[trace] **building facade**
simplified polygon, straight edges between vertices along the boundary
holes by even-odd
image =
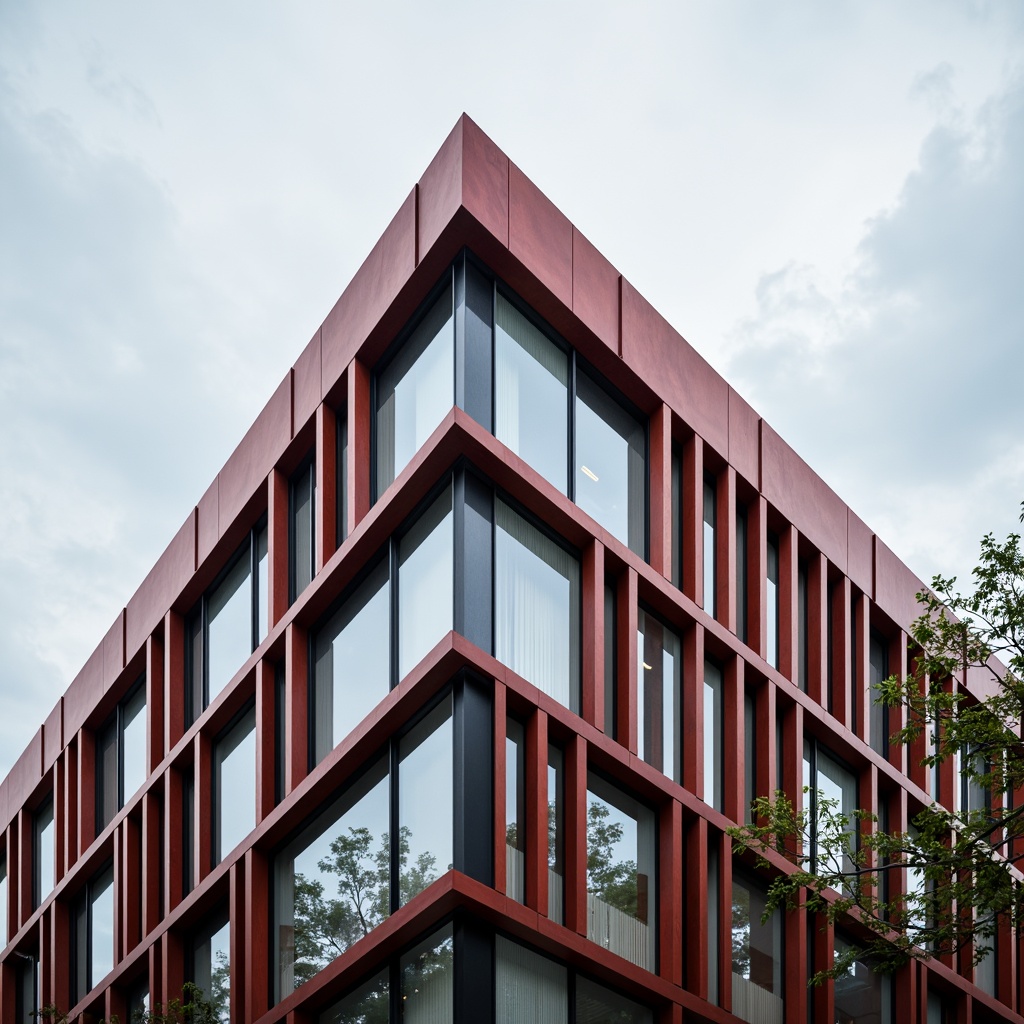
[[[897,727],[871,700],[872,683],[905,665],[919,581],[468,118],[463,117],[240,444],[0,786],[0,1019],[26,1024],[41,1005],[55,1004],[88,1021],[169,1002],[194,980],[233,1023],[474,1022],[838,1022],[926,1024],[1020,1020],[1019,940],[1007,930],[984,963],[914,962],[887,979],[862,964],[840,981],[809,990],[806,980],[859,934],[796,909],[761,923],[768,874],[734,853],[726,828],[746,819],[751,797],[781,789],[800,802],[805,781],[900,828],[933,796],[951,807],[959,782],[949,761],[934,776],[886,736]]]

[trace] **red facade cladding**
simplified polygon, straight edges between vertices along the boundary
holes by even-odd
[[[829,965],[834,930],[804,911],[789,911],[780,927],[777,980],[759,982],[757,1011],[732,962],[734,885],[760,885],[753,863],[735,858],[725,828],[743,818],[751,795],[781,788],[799,800],[807,741],[845,765],[863,805],[899,829],[930,796],[917,751],[871,749],[868,661],[877,638],[892,670],[903,669],[919,580],[465,115],[243,439],[0,786],[0,861],[4,878],[0,1019],[15,1022],[41,999],[89,1020],[176,998],[190,978],[222,993],[231,1021],[309,1023],[366,980],[388,970],[392,1020],[408,997],[409,948],[450,923],[456,968],[447,1012],[415,1019],[504,1020],[501,958],[513,939],[558,972],[581,1019],[588,991],[625,1001],[622,1020],[827,1020],[844,1012],[831,985],[807,991],[808,972]],[[451,712],[453,807],[438,793],[437,815],[453,814],[451,852],[420,892],[407,896],[400,852],[387,854],[384,918],[301,976],[295,936],[307,925],[282,915],[294,882],[283,851],[373,764],[385,764],[391,830],[417,782],[405,765],[407,727],[439,701]],[[643,429],[641,499],[628,537],[600,510],[574,501],[588,484],[550,482],[492,421],[495,358],[474,321],[490,319],[505,295],[573,366],[567,415],[574,424],[585,378]],[[367,574],[403,572],[405,525],[423,512],[445,479],[453,482],[453,617],[412,665],[394,664],[406,599],[387,582],[390,684],[337,736],[320,702],[319,640],[338,604]],[[561,538],[579,603],[568,697],[535,680],[507,648],[487,558],[505,502],[522,530]],[[455,396],[391,481],[373,479],[389,457],[379,375],[441,281],[454,280]],[[924,1022],[937,992],[955,1020],[1020,1019],[1019,939],[1001,934],[993,981],[966,963],[913,964],[894,975],[882,1018]],[[590,874],[595,806],[609,808],[636,842],[629,906],[610,910]],[[244,654],[221,675],[211,631],[238,592],[253,602],[236,620],[252,633]],[[642,682],[654,635],[679,675],[676,695]],[[253,759],[252,782],[232,783],[234,736]],[[490,508],[491,540],[473,531],[471,510]],[[229,836],[234,798],[243,806],[244,835]],[[940,799],[951,802],[954,782],[948,763],[938,781]],[[493,293],[473,308],[470,282],[483,280]]]

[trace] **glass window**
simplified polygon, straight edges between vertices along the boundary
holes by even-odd
[[[856,844],[857,779],[852,772],[811,741],[804,741],[804,784],[808,791],[810,817],[812,829],[812,870],[819,873],[850,872],[854,866],[851,856]],[[834,847],[840,835],[839,829],[846,834],[846,850],[840,863],[834,855],[819,864],[818,835],[825,829],[831,841],[830,846]]]
[[[495,656],[524,678],[572,710],[579,711],[580,633],[580,573],[578,559],[510,509],[503,501],[495,500]]]
[[[637,696],[641,717],[638,739],[640,758],[676,781],[681,781],[681,723],[680,692],[681,651],[679,637],[656,618],[641,609],[638,613],[637,657]]]
[[[454,955],[452,926],[448,925],[402,957],[400,963],[402,991],[402,1024],[451,1024],[453,1017],[453,965]]]
[[[834,988],[835,1021],[839,1024],[891,1024],[891,982],[889,976],[875,971],[870,963],[862,960],[855,960],[845,973],[835,979]],[[835,950],[837,957],[844,955],[850,948],[850,943],[836,935]]]
[[[975,935],[975,941],[979,949],[988,950],[985,956],[974,966],[974,982],[982,991],[994,997],[997,991],[997,956],[995,950],[997,942],[998,934],[985,937],[979,935]]]
[[[655,1024],[652,1010],[584,977],[578,977],[576,988],[576,1024]]]
[[[336,448],[337,458],[336,481],[336,542],[339,547],[347,536],[347,508],[348,486],[347,476],[348,464],[348,446],[347,413],[343,408],[337,417],[337,433]]]
[[[399,541],[399,678],[403,678],[453,626],[453,555],[454,547],[452,501],[452,490],[449,486]]]
[[[194,771],[193,767],[189,766],[183,774],[182,787],[182,873],[183,894],[188,894],[193,888],[195,879],[194,862],[195,851],[194,844],[195,835],[194,830],[195,798]]]
[[[745,821],[752,821],[752,804],[757,795],[756,790],[756,758],[757,754],[756,719],[756,700],[750,692],[744,692],[744,732],[745,740],[744,763],[744,787]],[[777,778],[777,788],[782,789],[781,772]],[[777,741],[777,750],[781,757],[781,744]]]
[[[656,898],[653,886],[656,841],[654,815],[652,811],[596,775],[590,774],[588,780],[587,857],[588,938],[645,969],[654,970],[655,917]]]
[[[8,933],[8,908],[9,904],[8,889],[7,867],[5,858],[0,858],[0,951],[7,945]]]
[[[645,427],[584,373],[578,371],[575,413],[575,503],[638,554],[644,555],[646,506]]]
[[[319,1015],[318,1024],[385,1024],[389,1019],[389,972],[385,969],[334,1004]]]
[[[506,783],[505,815],[506,855],[506,894],[520,902],[525,902],[526,812],[525,773],[525,738],[523,726],[510,718],[507,722],[505,771]]]
[[[538,1024],[542,1022],[563,1022],[569,1019],[568,973],[566,967],[498,935],[495,940],[495,973],[496,1007],[495,1024]]]
[[[713,617],[717,617],[717,565],[715,535],[717,522],[715,480],[709,476],[705,476],[703,492],[703,607]]]
[[[766,905],[766,894],[760,886],[734,874],[732,889],[732,1012],[752,1024],[782,1024],[784,1016],[782,980],[782,918],[776,911],[767,922],[763,922]]]
[[[717,842],[711,837],[708,844],[707,909],[707,931],[708,953],[707,966],[708,1000],[716,1006],[719,1001],[719,958],[720,944],[719,940],[720,896],[719,855]]]
[[[275,962],[279,965],[276,996],[278,1001],[314,975],[388,917],[390,910],[390,844],[388,762],[382,758],[345,793],[276,855],[274,869],[276,892]]]
[[[252,531],[217,584],[206,594],[190,618],[187,629],[190,714],[192,721],[214,700],[267,634],[269,621],[268,578],[269,573],[267,528],[265,524]]]
[[[887,645],[881,637],[872,630],[869,642],[869,694],[870,706],[869,711],[870,741],[872,748],[883,756],[887,756],[888,746],[888,707],[879,701],[881,694],[881,683],[889,677]]]
[[[809,643],[808,628],[808,578],[806,566],[801,564],[798,569],[797,589],[798,593],[798,685],[802,691],[807,692],[808,686]]]
[[[549,745],[547,779],[548,819],[548,917],[557,924],[563,923],[565,862],[564,799],[564,764],[562,751],[553,745]]]
[[[403,905],[453,866],[453,760],[452,701],[450,695],[410,731],[399,743],[399,904]]]
[[[712,661],[706,659],[704,673],[703,708],[704,722],[704,761],[703,798],[706,803],[719,810],[723,810],[723,722],[723,681],[721,669]]]
[[[97,832],[102,831],[122,806],[134,795],[146,779],[146,691],[143,679],[133,689],[98,735],[96,765],[96,800]]]
[[[290,550],[289,599],[292,603],[311,582],[315,572],[315,503],[316,487],[314,458],[308,457],[290,480],[289,495],[290,525]]]
[[[672,511],[672,582],[677,588],[682,589],[683,549],[683,526],[682,457],[678,449],[673,448],[671,465]]]
[[[17,973],[17,983],[15,991],[15,1011],[18,1024],[37,1024],[38,1018],[37,1013],[40,1002],[39,983],[40,983],[38,958],[29,955],[22,957],[18,956],[14,957],[14,968]]]
[[[255,708],[250,708],[216,743],[214,751],[215,801],[216,813],[213,852],[214,864],[221,862],[255,826],[255,807],[256,803],[255,780],[256,737],[255,732]]]
[[[450,284],[423,318],[400,350],[380,374],[377,384],[377,495],[382,494],[409,462],[420,447],[454,404],[454,326],[452,290]]]
[[[766,628],[766,661],[772,666],[778,669],[779,661],[779,551],[777,539],[769,536],[767,545]]]
[[[737,638],[747,643],[748,629],[748,595],[747,578],[748,574],[747,559],[747,511],[737,506],[736,517],[736,627]]]
[[[149,978],[145,978],[136,984],[129,994],[128,999],[128,1020],[133,1024],[147,1020],[144,1015],[149,1011],[150,1003]]]
[[[315,764],[319,763],[390,691],[390,595],[388,563],[384,558],[315,635],[313,642],[314,663],[312,704],[313,750]]]
[[[34,841],[33,906],[38,908],[53,889],[55,882],[55,834],[53,801],[51,796],[36,812],[33,819]]]
[[[568,402],[569,356],[499,293],[496,300],[495,361],[495,436],[563,493],[567,491],[568,453]]]
[[[114,968],[114,912],[113,865],[111,864],[88,884],[77,908],[74,949],[75,957],[74,965],[76,1001],[85,998],[95,985]]]
[[[230,1021],[230,923],[226,911],[199,928],[193,942],[192,980],[203,993],[205,999],[213,1005],[218,1020],[225,1024]]]
[[[616,718],[617,688],[616,596],[614,587],[610,584],[606,584],[604,606],[604,684],[605,688],[604,697],[605,720],[604,731],[609,737],[614,738],[616,734],[615,722]]]

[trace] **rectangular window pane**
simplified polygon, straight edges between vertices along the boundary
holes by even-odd
[[[569,356],[546,336],[502,295],[498,294],[496,302],[495,340],[495,436],[563,493],[567,492],[568,408]]]
[[[256,532],[257,588],[257,644],[262,643],[269,631],[270,620],[269,603],[269,564],[268,541],[268,528],[264,526]]]
[[[642,718],[639,734],[639,757],[676,781],[681,781],[681,721],[680,690],[681,652],[679,637],[651,614],[638,610],[637,662],[638,701]]]
[[[505,821],[506,847],[506,892],[511,898],[525,903],[526,810],[525,777],[525,738],[523,725],[511,719],[507,721],[505,773],[506,779]]]
[[[809,640],[808,629],[808,580],[806,567],[801,565],[798,570],[798,685],[802,691],[807,692],[808,684]]]
[[[222,581],[209,596],[208,611],[208,680],[207,705],[213,701],[252,652],[252,608],[249,548],[248,543],[243,553],[233,564]]]
[[[563,923],[565,862],[564,801],[564,765],[562,752],[555,746],[549,744],[547,782],[548,816],[548,917],[557,924]]]
[[[770,537],[767,545],[766,630],[766,661],[772,666],[778,668],[779,628],[779,552],[777,542]]]
[[[402,1024],[451,1024],[453,1017],[453,945],[452,926],[448,925],[401,958],[400,964],[402,984]]]
[[[682,482],[682,459],[680,453],[674,449],[672,455],[671,473],[672,499],[672,582],[678,588],[682,588],[682,570],[683,566],[682,547],[683,531],[682,527],[683,505]]]
[[[338,547],[347,538],[347,506],[348,484],[347,478],[348,460],[348,444],[347,411],[342,409],[337,418],[337,458],[336,481],[336,543]]]
[[[766,896],[763,889],[734,875],[732,894],[732,1012],[752,1024],[783,1024],[784,1006],[782,998],[782,964],[781,915],[777,912],[765,923],[761,923],[766,907]]]
[[[616,598],[614,586],[606,583],[604,599],[604,702],[605,716],[604,733],[614,739],[616,732],[617,674],[617,629]]]
[[[100,982],[114,967],[113,951],[114,947],[114,911],[113,866],[111,865],[99,876],[93,882],[90,887],[90,904],[89,908],[91,947],[91,967],[88,985],[90,989]]]
[[[871,631],[869,643],[869,702],[870,742],[873,749],[885,757],[888,749],[887,707],[879,701],[881,683],[889,677],[888,658],[888,651],[885,643],[879,635]]]
[[[275,960],[279,966],[276,996],[278,1001],[316,974],[384,920],[390,913],[390,844],[388,768],[383,758],[338,800],[289,843],[275,858]]]
[[[745,739],[744,762],[744,781],[745,821],[752,821],[751,805],[757,795],[756,788],[756,757],[757,753],[756,732],[756,705],[754,696],[749,693],[744,693],[744,731]],[[782,786],[780,774],[777,780],[778,788]]]
[[[255,709],[251,708],[217,743],[214,752],[215,794],[217,814],[214,841],[214,863],[219,863],[255,826],[255,758],[256,748],[255,725]]]
[[[453,626],[453,552],[454,548],[452,502],[452,491],[449,486],[399,542],[399,678],[403,678]]]
[[[453,805],[452,700],[449,696],[409,732],[399,743],[399,830],[401,847],[399,853],[399,904],[403,905],[453,866]]]
[[[144,680],[125,702],[121,710],[122,733],[122,782],[124,803],[129,801],[146,779],[146,689]]]
[[[495,977],[496,1005],[495,1024],[539,1024],[543,1022],[562,1022],[568,1020],[569,1008],[567,971],[565,967],[499,935],[495,938]]]
[[[707,964],[708,978],[708,1000],[716,1006],[719,1001],[719,923],[720,889],[718,844],[713,840],[709,840],[708,849],[707,906],[708,925],[707,930],[708,954]]]
[[[34,814],[34,906],[38,907],[52,891],[55,881],[55,837],[53,803],[51,798]]]
[[[747,607],[748,597],[747,574],[747,515],[745,509],[737,508],[736,517],[736,636],[742,641],[747,642]]]
[[[846,972],[834,981],[835,1020],[848,1024],[891,1024],[890,977],[873,970],[871,964],[857,959]],[[843,955],[849,948],[849,944],[837,936],[835,940],[836,957]]]
[[[5,859],[0,859],[0,950],[6,946],[8,939],[7,927],[8,915],[8,888],[7,867]]]
[[[377,495],[382,494],[409,461],[454,404],[454,328],[452,290],[449,286],[428,312],[401,349],[381,374],[378,382],[377,433]]]
[[[384,970],[338,1002],[321,1013],[318,1019],[318,1024],[386,1024],[389,1019],[389,984],[388,971]]]
[[[579,711],[580,633],[580,568],[576,558],[513,511],[499,499],[495,503],[495,656],[525,679],[574,711]]]
[[[576,1019],[579,1024],[654,1024],[654,1017],[651,1010],[584,977],[578,977],[576,987]]]
[[[387,559],[380,562],[339,610],[332,615],[314,637],[314,675],[312,699],[314,761],[318,763],[359,724],[390,690],[390,592]]]
[[[704,734],[704,801],[719,810],[723,809],[723,685],[721,669],[713,662],[706,660],[704,675]]]
[[[706,477],[704,481],[703,498],[703,607],[713,617],[717,617],[717,566],[715,537],[717,520],[715,483],[712,478]]]
[[[101,832],[112,820],[119,807],[118,750],[118,730],[116,714],[100,732],[97,737],[96,764],[96,805],[97,832]]]
[[[313,575],[315,490],[314,463],[310,461],[303,465],[290,482],[291,545],[290,601],[294,601],[311,582]]]
[[[853,815],[857,805],[857,781],[855,775],[820,749],[813,750],[814,758],[811,766],[813,795],[815,803],[816,834],[827,827],[826,823],[829,816],[843,815],[848,820],[844,830],[848,838],[848,847],[851,851],[855,846],[857,823]],[[815,870],[832,872],[841,870],[845,872],[853,871],[854,865],[849,854],[844,854],[840,865],[833,857],[816,865]],[[821,856],[825,857],[825,852],[821,850]]]
[[[592,773],[588,778],[587,857],[588,938],[645,969],[654,969],[655,916],[656,904],[654,865],[656,841],[654,815],[651,810]]]
[[[579,373],[577,379],[575,434],[575,500],[577,505],[637,554],[644,555],[646,532],[646,476],[645,455],[646,439],[644,426],[640,423],[585,374]]]
[[[230,924],[227,915],[223,914],[201,928],[193,943],[192,980],[203,993],[206,1000],[212,1004],[218,1021],[228,1024],[230,1017]]]

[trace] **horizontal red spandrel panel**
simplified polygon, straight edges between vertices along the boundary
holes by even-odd
[[[618,270],[574,227],[572,233],[572,308],[577,317],[615,354],[619,354],[620,287]]]
[[[765,421],[761,422],[761,456],[762,492],[770,504],[774,506],[835,565],[845,574],[847,567],[847,505]]]
[[[875,591],[874,596],[875,604],[903,629],[908,629],[913,620],[919,616],[920,608],[915,595],[924,588],[923,582],[876,536],[874,540]]]
[[[847,572],[852,582],[864,593],[870,596],[874,590],[874,573],[873,569],[874,551],[873,547],[874,535],[864,522],[852,510],[848,510],[848,567]]]
[[[573,249],[571,223],[519,168],[510,163],[509,176],[509,249],[537,279],[549,289],[560,302],[572,308],[572,271]]]
[[[262,486],[274,465],[291,440],[291,381],[289,373],[279,385],[274,394],[258,416],[219,474],[219,537],[223,535],[258,488]]]
[[[416,266],[416,189],[409,195],[323,323],[321,330],[322,358],[322,395],[326,395],[339,379],[351,360],[385,315]]]
[[[193,510],[138,589],[129,601],[126,610],[126,655],[130,658],[139,650],[194,573],[196,562],[195,536],[196,532],[196,514]]]
[[[295,362],[293,370],[293,412],[292,435],[296,434],[313,415],[320,403],[322,392],[321,369],[321,333],[319,328]]]
[[[49,769],[54,763],[60,754],[64,746],[63,733],[63,698],[60,698],[45,720],[43,727],[42,767],[44,771]]]
[[[103,676],[102,685],[104,692],[112,685],[125,666],[124,633],[124,611],[123,608],[107,632],[102,643],[103,659]]]
[[[196,565],[202,564],[215,546],[220,536],[219,495],[219,476],[210,485],[200,500],[196,510]]]
[[[103,695],[103,649],[102,644],[93,652],[64,695],[64,734],[69,739],[75,736]]]
[[[27,746],[12,767],[7,778],[7,796],[9,808],[15,813],[22,808],[42,777],[42,730],[40,727],[35,733]]]
[[[760,418],[754,410],[739,394],[729,387],[728,391],[729,413],[729,427],[728,460],[738,474],[755,487],[760,487],[760,435],[759,430]]]
[[[660,397],[697,433],[716,451],[724,457],[728,451],[729,435],[728,410],[728,384],[639,293],[629,282],[622,279],[622,358],[633,371],[655,388]]]

